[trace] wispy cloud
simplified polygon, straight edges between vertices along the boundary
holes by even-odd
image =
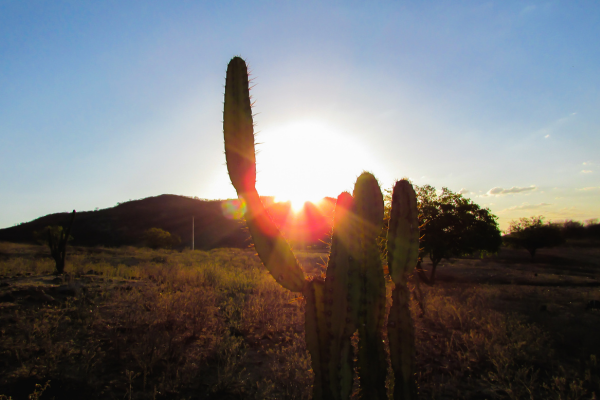
[[[561,219],[565,220],[569,219],[580,220],[594,218],[588,211],[581,210],[574,206],[569,207],[565,207],[561,209],[554,211],[546,213],[548,218],[555,219]]]
[[[588,174],[588,173],[592,173],[594,171],[590,170],[581,170],[581,173]]]
[[[544,138],[549,138],[551,134],[556,133],[556,131],[561,129],[564,125],[574,118],[577,114],[577,112],[573,112],[568,115],[564,117],[560,118],[549,123],[544,127],[536,131],[536,135],[539,134],[543,135]]]
[[[520,15],[523,16],[530,13],[534,12],[537,7],[534,5],[528,5],[521,10]]]
[[[501,212],[515,211],[518,210],[535,210],[546,207],[551,205],[553,205],[549,203],[545,203],[533,204],[523,203],[522,205],[510,207],[503,210]]]
[[[586,187],[578,189],[578,190],[583,191],[589,191],[600,190],[600,186],[596,186],[598,187]]]
[[[494,196],[499,196],[511,194],[515,194],[520,193],[533,191],[537,189],[535,185],[531,185],[533,186],[525,187],[512,187],[508,189],[506,189],[499,187],[495,187],[491,189],[487,192],[487,195]]]
[[[458,194],[465,195],[465,194],[469,194],[471,192],[468,189],[462,188],[458,191]]]

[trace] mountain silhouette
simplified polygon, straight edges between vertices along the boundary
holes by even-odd
[[[231,247],[246,248],[252,243],[244,220],[227,217],[226,206],[232,200],[203,200],[178,195],[164,194],[158,196],[124,202],[110,208],[93,211],[77,212],[71,231],[73,239],[70,243],[75,246],[104,246],[111,247],[144,245],[144,232],[151,228],[159,228],[179,236],[181,240],[180,248],[192,246],[192,218],[194,218],[194,248],[205,250],[222,247]],[[301,247],[311,246],[325,247],[330,234],[335,204],[335,199],[327,198],[320,202],[318,207],[311,203],[306,203],[304,209],[297,213],[292,213],[290,203],[274,203],[272,197],[263,197],[263,203],[285,236],[294,246]],[[50,214],[22,224],[0,230],[0,241],[23,243],[35,243],[34,234],[47,226],[68,224],[71,212]]]

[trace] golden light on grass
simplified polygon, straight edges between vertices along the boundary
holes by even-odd
[[[295,301],[296,295],[282,288],[265,270],[253,249],[171,250],[128,247],[72,247],[65,267],[73,282],[88,288],[76,297],[60,295],[52,260],[38,255],[49,253],[45,246],[0,242],[0,282],[8,285],[0,285],[0,317],[3,333],[0,338],[2,384],[0,395],[18,392],[23,399],[35,388],[21,384],[35,372],[37,382],[56,381],[67,373],[89,393],[103,393],[89,398],[153,398],[157,392],[195,392],[207,396],[216,393],[233,398],[307,399],[313,379],[305,343],[303,302]],[[585,272],[571,262],[564,263],[561,276],[548,272],[546,261],[533,265],[522,250],[504,250],[504,256],[457,259],[433,288],[422,285],[424,316],[416,319],[417,377],[422,398],[473,398],[479,396],[483,387],[508,399],[590,399],[600,384],[596,333],[598,324],[596,310],[585,310],[585,304],[596,297],[594,287],[581,290],[594,272]],[[548,249],[545,260],[587,260],[590,265],[598,265],[594,247]],[[296,255],[308,274],[318,274],[327,260],[321,251],[296,251]],[[420,313],[416,296],[409,301],[413,315]],[[120,385],[111,384],[115,374],[105,371],[118,371],[122,376]],[[41,300],[40,293],[54,297],[55,301]],[[78,398],[72,391],[60,398]],[[137,378],[125,379],[132,370]]]

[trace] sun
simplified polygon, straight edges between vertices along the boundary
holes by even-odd
[[[377,173],[382,170],[377,160],[368,150],[368,146],[360,142],[357,135],[343,131],[333,124],[314,120],[300,120],[282,125],[278,124],[264,127],[257,136],[258,148],[257,159],[257,189],[260,194],[266,196],[275,196],[275,201],[290,201],[295,211],[301,210],[306,202],[318,202],[325,197],[336,197],[343,191],[351,192],[357,177],[365,170],[374,172],[380,180],[386,181],[387,177]]]
[[[297,194],[286,194],[276,195],[273,202],[280,203],[290,202],[292,211],[296,213],[300,212],[304,207],[307,202],[314,203],[312,204],[317,204],[321,201],[323,197],[319,198],[313,197],[309,197],[301,193]]]

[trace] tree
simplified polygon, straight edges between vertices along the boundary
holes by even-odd
[[[428,284],[434,284],[436,267],[442,259],[447,259],[464,255],[469,255],[479,251],[487,253],[496,253],[502,243],[501,235],[496,221],[497,217],[491,213],[488,208],[482,208],[460,194],[455,193],[444,187],[439,195],[431,185],[424,185],[416,188],[420,214],[420,232],[421,236],[419,261],[417,265],[417,271],[421,280]],[[429,256],[432,262],[432,270],[428,279],[421,267],[422,259],[425,255]]]
[[[598,219],[590,219],[585,222],[586,236],[590,238],[600,238],[600,223],[598,223]]]
[[[420,242],[419,259],[416,266],[417,273],[421,281],[430,285],[434,285],[436,268],[441,260],[464,255],[472,254],[478,251],[489,253],[496,253],[503,241],[496,221],[497,217],[486,208],[482,208],[460,194],[455,193],[444,187],[439,195],[435,188],[429,185],[419,186],[415,185],[419,210]],[[422,267],[423,257],[428,255],[432,262],[432,269],[428,277]],[[385,199],[389,200],[389,192]],[[390,206],[388,201],[385,206]],[[388,215],[386,208],[386,219]]]
[[[540,248],[553,247],[563,244],[565,240],[561,233],[560,227],[552,224],[544,224],[544,216],[533,216],[529,218],[522,218],[510,222],[508,234],[503,237],[504,242],[509,246],[525,248],[531,254],[532,260],[535,256],[536,250]]]
[[[571,220],[567,220],[558,225],[560,229],[562,236],[566,239],[583,239],[586,235],[586,229],[582,223],[578,221]]]
[[[146,243],[149,247],[153,249],[164,248],[169,249],[180,244],[181,240],[179,236],[168,232],[159,228],[150,228],[144,232],[144,239]]]

